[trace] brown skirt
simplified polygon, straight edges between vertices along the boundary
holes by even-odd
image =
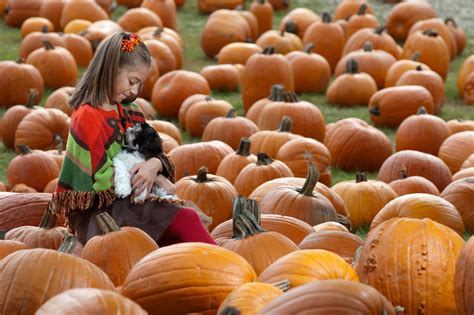
[[[75,230],[78,240],[84,245],[88,240],[97,235],[102,235],[103,233],[100,229],[95,219],[97,215],[103,212],[107,212],[116,222],[120,227],[125,226],[131,226],[139,228],[144,231],[158,243],[161,237],[173,220],[177,213],[182,207],[162,201],[160,202],[146,202],[143,204],[131,204],[129,198],[117,199],[109,206],[101,208],[96,207],[83,211],[72,211],[68,213],[68,219],[69,223]]]

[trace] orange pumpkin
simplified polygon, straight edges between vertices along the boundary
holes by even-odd
[[[400,77],[407,71],[412,70],[416,70],[417,66],[420,66],[424,70],[431,70],[428,66],[418,61],[420,56],[420,52],[416,52],[408,59],[403,59],[399,60],[392,65],[388,70],[385,79],[385,87],[390,87],[394,86]]]
[[[374,13],[374,10],[372,6],[368,1],[364,0],[342,0],[337,6],[335,10],[334,19],[337,20],[346,20],[357,13],[359,10],[361,5],[363,4],[367,6],[367,13]]]
[[[249,11],[254,14],[257,20],[258,26],[258,31],[259,35],[260,35],[267,31],[272,29],[273,21],[273,13],[274,11],[272,5],[266,0],[255,0],[250,4]]]
[[[154,12],[147,8],[140,7],[138,8],[133,8],[128,10],[117,20],[117,24],[124,30],[128,32],[139,32],[142,28],[152,26],[159,27],[163,27],[163,23],[160,17]]]
[[[288,23],[294,23],[294,28],[293,33],[295,33],[299,38],[303,38],[305,32],[310,25],[315,22],[320,22],[321,19],[316,13],[309,9],[304,7],[299,7],[292,10],[281,19],[279,26],[279,30],[284,31],[287,27]]]
[[[272,102],[283,101],[284,86],[280,84],[276,84],[271,87],[269,96],[261,99],[255,102],[246,112],[245,116],[251,120],[256,124],[258,124],[259,117],[261,112],[266,105]]]
[[[35,32],[35,31],[40,32],[45,26],[48,30],[48,32],[54,32],[54,26],[51,21],[45,18],[41,17],[30,17],[23,22],[21,26],[20,33],[22,38],[23,38],[30,33]]]
[[[243,5],[243,0],[231,0],[227,1],[213,0],[198,0],[198,8],[200,12],[208,14],[221,9],[230,9],[228,10],[235,9],[238,5]]]
[[[389,183],[389,185],[397,194],[399,196],[416,193],[424,193],[439,196],[440,192],[436,186],[426,178],[419,176],[407,176],[406,169],[402,167],[400,171],[400,179],[395,180]]]
[[[222,47],[219,52],[216,56],[218,64],[240,64],[245,65],[246,61],[254,54],[263,52],[263,50],[261,47],[255,44],[251,43],[233,42],[235,43],[230,43]]]
[[[69,100],[73,93],[75,89],[74,87],[63,87],[56,90],[49,95],[44,105],[45,108],[56,108],[66,113],[70,117],[75,110],[69,105]]]
[[[474,167],[470,167],[462,169],[460,171],[453,175],[453,181],[454,181],[468,177],[470,177],[474,176]]]
[[[474,233],[474,176],[471,176],[454,181],[443,190],[440,196],[453,205],[459,212],[462,217],[466,231],[469,233]]]
[[[467,40],[466,35],[463,29],[457,25],[457,24],[453,18],[446,18],[444,22],[448,27],[452,34],[453,34],[456,41],[457,53],[457,55],[460,55],[463,51],[466,46]]]
[[[474,131],[465,131],[454,134],[450,136],[441,144],[438,155],[446,164],[450,170],[453,174],[460,170],[463,163],[470,155],[474,153]]]
[[[345,55],[353,51],[360,49],[362,49],[367,41],[371,42],[373,46],[373,49],[379,50],[383,50],[391,54],[394,58],[398,60],[400,56],[399,48],[396,42],[390,35],[384,32],[387,28],[383,25],[373,29],[361,29],[356,32],[348,39],[346,43],[342,54]]]
[[[181,134],[178,128],[171,122],[170,122],[163,120],[148,120],[147,123],[151,125],[156,131],[167,134],[173,138],[178,144],[182,144],[182,139]]]
[[[432,29],[436,31],[441,38],[442,38],[446,45],[450,56],[450,60],[454,59],[457,54],[457,44],[455,36],[450,30],[448,26],[444,22],[441,18],[431,18],[429,19],[424,19],[417,22],[411,27],[408,36],[412,34],[417,31],[424,31],[428,29]]]
[[[462,315],[466,315],[471,314],[474,310],[474,289],[473,284],[474,275],[472,265],[474,262],[474,238],[471,237],[464,246],[461,251],[455,267],[455,284],[454,291],[456,302],[458,312]]]
[[[212,90],[225,91],[236,91],[240,84],[240,74],[238,68],[231,64],[222,64],[220,65],[213,65],[207,66],[201,69],[200,74],[208,81],[209,85]]]
[[[0,240],[0,261],[5,257],[12,253],[17,251],[26,249],[30,249],[31,247],[22,242],[13,240]]]
[[[174,0],[162,0],[156,1],[148,0],[144,0],[140,6],[149,9],[158,15],[162,21],[163,26],[178,31],[178,23],[176,13],[176,5]]]
[[[233,184],[236,178],[242,169],[246,166],[251,163],[256,163],[257,158],[254,154],[250,154],[250,147],[251,143],[248,138],[242,138],[238,148],[234,154],[230,154],[225,157],[224,158],[219,165],[216,172],[216,175],[223,177]]]
[[[302,44],[301,40],[297,35],[287,31],[269,30],[261,35],[255,43],[263,49],[267,47],[273,47],[276,54],[281,54],[285,55],[293,51],[298,51],[302,49]]]
[[[210,96],[207,94],[193,94],[184,100],[179,108],[178,119],[179,125],[184,131],[186,128],[186,115],[187,111],[192,105],[196,103],[204,100],[208,98]]]
[[[177,63],[176,58],[172,51],[167,44],[161,41],[154,38],[152,38],[144,41],[150,52],[154,60],[158,66],[158,69],[161,76],[167,73],[177,69]]]
[[[474,131],[474,120],[454,119],[447,121],[447,124],[452,134],[458,133],[464,131]]]
[[[202,137],[204,131],[209,122],[215,118],[223,117],[233,108],[231,104],[224,100],[216,100],[208,96],[204,101],[200,101],[193,104],[186,112],[185,120],[186,128],[187,133],[192,136],[197,137]]]
[[[366,28],[375,28],[379,26],[378,19],[374,15],[367,12],[368,7],[366,3],[362,3],[359,8],[358,12],[348,18],[346,37],[349,38],[359,30]]]

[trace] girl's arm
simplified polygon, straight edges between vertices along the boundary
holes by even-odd
[[[151,158],[151,159],[135,165],[131,168],[130,173],[131,178],[132,190],[134,192],[134,196],[138,196],[146,189],[147,193],[146,198],[151,191],[151,190],[157,176],[157,174],[161,172],[163,168],[163,166],[160,159],[156,158]]]

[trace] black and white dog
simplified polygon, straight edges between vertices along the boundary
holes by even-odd
[[[114,182],[116,195],[120,198],[128,197],[132,192],[130,170],[135,164],[145,161],[153,157],[158,157],[163,154],[163,145],[162,140],[156,130],[148,124],[144,122],[128,128],[125,132],[125,136],[123,148],[113,159],[113,164],[115,169]],[[169,195],[165,189],[158,187],[154,185],[151,193],[162,198],[168,198],[175,199],[176,195]],[[143,191],[140,195],[134,198],[132,202],[139,203],[144,203],[147,191]]]

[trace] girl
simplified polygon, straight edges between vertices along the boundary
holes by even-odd
[[[70,102],[75,111],[71,119],[71,126],[67,143],[66,156],[63,163],[57,187],[49,206],[54,213],[65,213],[69,228],[75,233],[82,244],[94,236],[102,233],[95,220],[96,215],[102,212],[108,212],[115,220],[119,226],[133,226],[142,229],[161,245],[192,241],[216,244],[203,225],[199,216],[194,209],[183,207],[183,201],[173,202],[155,198],[140,205],[130,203],[128,198],[119,199],[114,195],[113,182],[114,171],[112,159],[121,150],[125,129],[136,123],[144,122],[145,118],[139,107],[133,103],[147,77],[152,60],[149,50],[136,34],[120,32],[107,37],[99,46],[92,61],[75,90]],[[158,158],[152,158],[136,165],[131,169],[133,193],[136,197],[144,190],[150,192],[153,184],[163,188],[171,194],[175,194],[173,163],[163,154]]]

